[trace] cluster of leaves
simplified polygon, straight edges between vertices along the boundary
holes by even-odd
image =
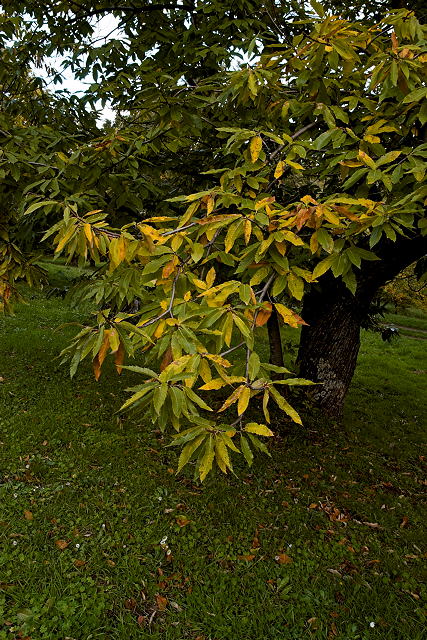
[[[261,346],[270,317],[295,328],[305,323],[298,313],[304,294],[330,272],[356,294],[364,261],[377,260],[376,250],[381,244],[426,233],[425,198],[427,95],[425,84],[426,30],[411,11],[404,9],[390,14],[375,26],[324,15],[321,5],[313,4],[318,14],[296,29],[292,37],[265,48],[258,62],[227,72],[218,69],[196,82],[180,73],[161,76],[159,87],[140,95],[137,86],[128,85],[137,102],[137,125],[124,119],[121,128],[81,142],[75,137],[52,152],[37,148],[37,163],[41,163],[43,175],[28,185],[21,205],[26,218],[42,212],[57,220],[42,239],[53,243],[56,254],[98,266],[94,276],[79,288],[79,297],[93,302],[97,322],[83,328],[63,354],[64,361],[70,360],[73,375],[81,361],[90,356],[97,379],[107,354],[112,351],[118,373],[122,370],[125,355],[143,355],[147,367],[137,369],[147,380],[135,389],[123,408],[136,407],[163,430],[170,425],[178,431],[173,444],[184,445],[179,464],[180,470],[192,457],[197,458],[196,472],[203,480],[215,461],[222,472],[232,468],[229,451],[241,451],[250,465],[254,449],[266,450],[258,436],[270,436],[268,403],[271,399],[298,424],[300,417],[277,388],[310,383],[294,377],[283,367],[261,361]],[[192,182],[185,177],[186,157],[205,159],[207,171]],[[264,424],[245,421],[262,396]],[[184,186],[189,181],[192,194],[161,198],[165,190]],[[168,148],[168,163],[152,172],[150,157],[161,158]],[[218,391],[218,406],[203,399],[198,391]],[[238,418],[222,422],[221,414],[235,404]],[[3,164],[7,172],[15,170],[9,155]],[[157,175],[158,187],[147,187]],[[209,144],[203,149],[205,131]]]

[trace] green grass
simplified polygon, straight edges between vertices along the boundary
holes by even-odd
[[[16,317],[0,319],[0,456],[1,464],[0,639],[29,637],[33,640],[128,640],[148,638],[167,640],[238,640],[367,639],[420,640],[424,638],[427,591],[421,568],[426,556],[422,495],[425,490],[424,427],[427,422],[427,380],[424,342],[402,336],[388,346],[377,334],[363,333],[360,359],[342,426],[329,423],[314,412],[305,416],[305,428],[275,425],[280,434],[270,446],[272,458],[259,457],[251,470],[236,459],[236,477],[210,476],[203,486],[193,484],[191,470],[176,477],[177,452],[163,447],[168,440],[131,416],[119,419],[115,412],[127,395],[124,388],[136,382],[136,375],[125,371],[120,379],[110,370],[96,384],[88,365],[82,366],[73,382],[55,358],[75,331],[75,327],[53,332],[60,323],[80,320],[79,313],[62,300],[32,293],[31,305],[19,307]],[[61,281],[61,267],[55,266],[54,272]],[[405,317],[405,325],[414,326],[413,318]]]

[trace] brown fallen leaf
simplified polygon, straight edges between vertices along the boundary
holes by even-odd
[[[130,598],[126,600],[125,599],[124,605],[125,609],[130,610],[135,610],[137,605],[137,603],[135,599],[134,598]]]
[[[176,523],[181,527],[183,527],[187,525],[191,522],[186,516],[182,515],[181,515],[176,518]]]
[[[74,564],[75,567],[79,568],[84,566],[85,564],[86,566],[86,561],[80,559],[76,559],[73,564]]]
[[[27,510],[24,510],[24,518],[27,520],[31,521],[33,519],[33,515],[31,511]]]
[[[161,594],[156,594],[156,601],[157,609],[160,611],[165,611],[168,604],[168,600],[166,597],[159,595]]]
[[[61,550],[63,550],[67,548],[69,544],[67,541],[63,540],[56,540],[55,543],[56,547]]]
[[[403,528],[407,526],[409,522],[409,518],[406,516],[404,516],[400,524],[400,528]]]
[[[247,555],[242,555],[238,556],[239,561],[240,560],[251,561],[255,558],[255,555],[253,554],[245,554]]]
[[[284,553],[281,553],[275,556],[275,558],[276,562],[280,564],[289,564],[293,562],[293,560],[291,557]]]

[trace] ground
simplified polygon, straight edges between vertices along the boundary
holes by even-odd
[[[96,383],[87,364],[72,379],[55,358],[76,327],[54,331],[61,323],[79,320],[79,313],[60,298],[30,293],[30,306],[20,306],[15,317],[0,319],[0,539],[0,639],[25,638],[35,640],[130,640],[142,638],[169,640],[299,640],[315,638],[422,640],[425,630],[427,589],[422,569],[426,556],[422,499],[427,484],[424,429],[427,422],[427,378],[424,333],[427,329],[427,316],[420,311],[386,320],[410,328],[389,345],[377,334],[363,332],[359,363],[346,406],[344,424],[327,423],[321,416],[304,410],[304,428],[279,422],[273,426],[279,434],[269,446],[272,457],[258,457],[251,471],[235,456],[236,476],[210,476],[203,485],[193,483],[191,469],[176,477],[177,452],[163,447],[169,440],[132,416],[119,417],[115,412],[127,396],[125,388],[136,382],[135,374],[114,375],[112,369]]]

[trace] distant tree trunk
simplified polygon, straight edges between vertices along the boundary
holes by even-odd
[[[360,344],[360,326],[378,289],[427,252],[427,237],[411,239],[400,237],[395,243],[388,241],[375,251],[382,261],[368,262],[364,261],[358,275],[358,284],[355,296],[345,287],[340,278],[336,279],[328,271],[304,298],[303,303],[302,317],[309,325],[302,328],[298,357],[300,376],[322,384],[310,389],[310,394],[315,403],[328,415],[335,417],[341,417],[345,398],[355,370]]]

